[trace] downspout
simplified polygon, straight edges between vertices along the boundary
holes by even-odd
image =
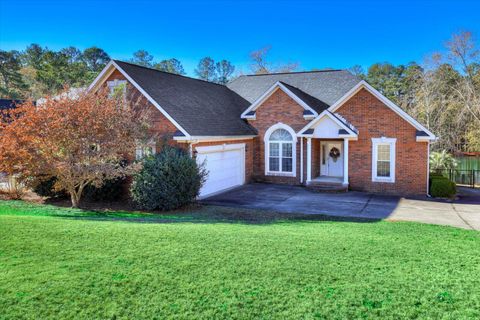
[[[427,177],[426,182],[427,186],[427,197],[431,197],[430,192],[429,175],[430,177],[429,167],[430,149],[430,141],[428,141],[427,144]]]
[[[193,145],[196,144],[198,144],[198,140],[190,140],[189,143],[190,141],[189,145],[189,149],[190,157],[193,158],[194,153],[193,149]]]

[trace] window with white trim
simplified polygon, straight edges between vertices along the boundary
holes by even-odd
[[[268,140],[268,172],[289,173],[293,173],[293,137],[287,130],[283,129],[278,129],[272,132]]]
[[[126,94],[127,81],[126,80],[122,80],[115,79],[115,80],[106,82],[109,89],[109,93],[110,97],[120,96],[124,98],[125,98]]]
[[[156,153],[156,148],[154,143],[150,143],[147,145],[137,145],[135,153],[135,156],[136,160],[140,160],[148,156],[152,155]]]
[[[377,182],[395,182],[395,148],[396,138],[387,138],[383,137],[381,138],[372,138],[372,181]]]

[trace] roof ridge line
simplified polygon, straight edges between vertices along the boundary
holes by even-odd
[[[195,80],[224,87],[226,87],[226,85],[218,83],[212,82],[205,80],[191,77],[179,74],[169,72],[156,69],[144,66],[139,65],[134,63],[128,62],[122,60],[112,59],[115,62],[119,62],[123,63],[137,67],[142,68],[149,70],[167,74],[175,76],[182,77],[188,79]]]
[[[288,72],[284,72],[259,74],[249,74],[238,76],[241,77],[245,77],[264,76],[280,75],[291,74],[310,73],[315,73],[332,72],[336,72],[345,71],[348,69],[324,69],[322,70],[316,70],[304,71]]]

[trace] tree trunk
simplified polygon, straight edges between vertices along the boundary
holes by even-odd
[[[82,184],[78,189],[79,190],[72,189],[74,190],[70,191],[71,198],[72,208],[77,208],[79,207],[82,194],[84,187]]]
[[[79,204],[79,200],[75,192],[71,192],[71,198],[72,208],[78,208]]]

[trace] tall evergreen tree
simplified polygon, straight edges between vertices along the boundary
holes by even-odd
[[[6,51],[0,50],[0,93],[1,97],[5,98],[16,99],[21,98],[25,96],[25,92],[28,88],[22,78],[22,76],[19,71],[20,71],[21,66],[19,57],[19,53],[16,51]]]
[[[198,78],[202,79],[203,80],[214,82],[216,81],[216,71],[215,64],[214,60],[210,57],[203,57],[199,62],[196,69],[194,71]]]
[[[395,66],[390,63],[384,62],[386,63],[376,63],[369,67],[366,79],[372,86],[376,88],[384,95],[388,98],[397,103],[399,102],[399,98],[402,93],[401,90],[401,86],[403,74],[405,68],[403,65]]]
[[[110,59],[109,55],[102,49],[94,46],[89,48],[85,49],[82,54],[82,60],[86,63],[87,67],[90,72],[97,73],[101,71],[109,61]]]
[[[153,65],[153,59],[154,59],[152,55],[147,52],[149,51],[143,50],[139,50],[135,52],[134,51],[133,58],[129,60],[131,62],[138,65],[146,67],[152,67]]]
[[[235,68],[231,63],[230,61],[224,60],[220,60],[222,61],[216,63],[217,82],[221,84],[226,84],[229,80],[235,69]]]
[[[187,74],[186,73],[180,61],[174,58],[170,58],[172,59],[163,60],[158,63],[154,64],[154,68],[158,70],[175,74],[183,75]]]
[[[63,54],[68,57],[68,62],[72,64],[72,63],[83,62],[82,59],[82,52],[77,48],[72,46],[61,49],[60,52]]]
[[[48,50],[43,48],[40,45],[36,44],[32,43],[34,44],[29,45],[26,49],[21,56],[22,64],[25,66],[29,66],[35,68],[39,68],[43,58],[43,54]]]

